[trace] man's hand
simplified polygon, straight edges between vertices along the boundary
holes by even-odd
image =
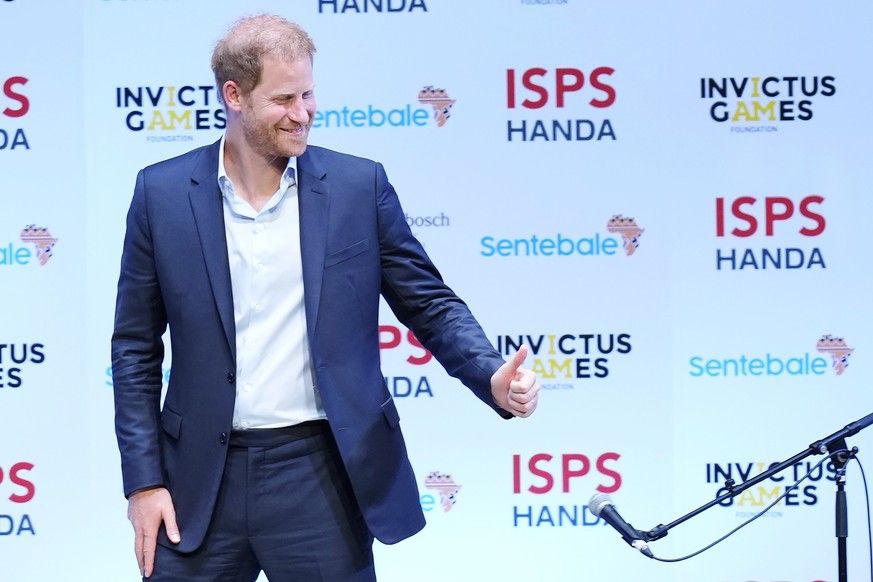
[[[535,374],[530,370],[520,367],[528,355],[528,347],[523,344],[510,360],[502,365],[494,374],[491,379],[491,388],[492,396],[497,405],[515,416],[528,417],[533,413],[537,406],[540,387]]]
[[[179,543],[181,538],[176,522],[174,508],[170,494],[166,488],[161,487],[137,492],[129,496],[128,517],[132,524],[135,532],[135,552],[141,575],[145,577],[150,577],[154,568],[157,535],[162,522],[165,524],[168,536],[173,543]]]

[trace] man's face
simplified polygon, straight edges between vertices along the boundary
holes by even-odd
[[[306,149],[308,133],[313,122],[316,108],[312,64],[308,56],[288,63],[275,57],[265,57],[260,83],[247,95],[240,98],[242,107],[241,116],[244,135],[249,146],[259,154],[272,157],[292,157],[301,155]]]

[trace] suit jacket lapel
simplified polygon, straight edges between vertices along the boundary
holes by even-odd
[[[188,193],[215,302],[226,336],[231,354],[235,354],[235,327],[232,292],[223,211],[222,196],[217,180],[219,141],[203,150],[191,175],[192,186]]]
[[[306,152],[297,159],[297,167],[299,179],[298,191],[300,222],[301,253],[307,326],[311,338],[316,328],[319,302],[320,298],[328,233],[328,222],[330,199],[328,186],[325,180],[326,174],[318,159],[317,152],[309,147]]]

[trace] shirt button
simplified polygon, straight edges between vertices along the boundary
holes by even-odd
[[[228,437],[227,433],[226,432],[222,432],[219,436],[219,443],[223,445],[227,443]]]
[[[249,427],[249,423],[246,421],[242,421],[240,424],[240,425],[242,429],[246,429]]]
[[[254,229],[256,233],[259,233],[263,231],[264,229],[264,225],[259,223],[257,223]]]
[[[251,384],[247,384],[244,386],[244,390],[247,392],[249,392],[252,390],[252,386]]]
[[[254,310],[257,312],[261,312],[263,309],[263,305],[259,303],[258,303],[254,305]]]

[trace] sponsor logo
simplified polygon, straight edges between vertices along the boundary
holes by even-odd
[[[425,0],[318,0],[318,13],[340,14],[353,13],[387,13],[392,14],[417,12],[428,12]]]
[[[640,238],[645,229],[638,225],[635,219],[616,214],[606,222],[606,233],[568,234],[560,233],[534,234],[524,238],[500,238],[490,235],[483,236],[480,240],[480,256],[487,257],[576,257],[609,256],[618,255],[619,240],[609,234],[615,234],[621,237],[621,245],[626,256],[632,256],[640,246]]]
[[[24,227],[20,232],[18,241],[11,241],[0,247],[0,267],[7,266],[24,266],[33,263],[35,258],[37,263],[44,267],[53,256],[53,251],[58,239],[53,237],[49,229],[32,224]]]
[[[578,491],[594,489],[602,493],[614,493],[621,488],[622,476],[615,466],[621,456],[615,452],[606,452],[596,455],[577,453],[552,454],[543,452],[530,455],[512,455],[512,493],[521,497],[512,508],[512,527],[523,528],[586,527],[606,524],[591,512],[586,503],[577,502]],[[522,502],[521,498],[529,498],[529,503]]]
[[[409,372],[393,375],[384,376],[386,386],[394,398],[417,398],[421,397],[434,398],[432,383],[428,377],[420,372],[420,367],[429,363],[433,358],[432,354],[426,349],[410,330],[391,325],[379,325],[379,334],[380,352],[386,355],[397,355],[405,362],[404,366],[412,366]]]
[[[115,87],[115,108],[125,112],[124,123],[128,130],[145,136],[146,141],[153,142],[184,141],[193,141],[196,132],[217,129],[224,129],[226,125],[225,111],[221,105],[214,86],[207,84],[197,84],[149,87]]]
[[[9,465],[0,462],[0,537],[29,535],[34,537],[36,533],[30,514],[20,512],[34,499],[36,493],[36,486],[31,472],[34,468],[34,464],[29,462],[16,462]]]
[[[718,505],[735,511],[736,518],[747,519],[753,516],[772,503],[780,496],[787,492],[786,497],[764,515],[768,517],[779,518],[784,516],[784,510],[800,507],[817,505],[821,496],[820,485],[834,482],[836,471],[835,465],[829,461],[819,465],[817,461],[800,461],[734,497],[723,500]],[[715,493],[716,498],[731,491],[735,483],[742,483],[764,472],[778,464],[758,461],[706,463],[706,485],[719,485]],[[793,484],[809,473],[808,477],[796,488]]]
[[[439,497],[439,503],[443,512],[448,512],[453,508],[457,501],[461,485],[456,482],[451,475],[442,473],[438,471],[433,471],[424,479],[424,485],[425,489],[435,492]],[[426,494],[421,496],[421,501],[422,509],[426,512],[432,511],[436,501],[434,495]]]
[[[24,88],[30,79],[21,75],[10,77],[2,81],[2,91],[0,91],[0,151],[13,150],[19,148],[29,150],[30,146],[24,128],[13,126],[30,112],[30,101]]]
[[[611,77],[615,71],[612,67],[601,66],[588,71],[572,67],[549,69],[541,67],[534,67],[524,70],[506,69],[507,107],[514,115],[506,121],[507,141],[515,142],[591,141],[617,140],[611,120],[601,114],[614,104],[616,99],[616,89],[611,83]],[[527,112],[542,110],[543,115],[532,117]]]
[[[530,368],[539,376],[542,388],[546,390],[563,390],[575,388],[574,380],[594,380],[607,378],[615,361],[621,359],[632,351],[631,334],[627,333],[551,333],[547,334],[501,335],[497,337],[495,344],[499,352],[506,357],[513,354],[524,344],[528,345],[533,361]]]
[[[418,106],[412,102],[390,106],[370,104],[356,107],[345,105],[340,108],[317,110],[313,122],[313,128],[329,129],[352,128],[378,128],[425,127],[433,123],[438,127],[444,126],[449,118],[452,107],[456,101],[449,96],[446,90],[425,86],[417,95]]]
[[[790,355],[766,353],[752,356],[743,354],[726,358],[709,357],[696,355],[689,359],[689,373],[691,377],[728,378],[755,376],[823,376],[829,367],[827,358],[808,352]],[[849,347],[843,338],[837,338],[824,334],[816,343],[816,351],[830,356],[832,367],[836,375],[842,375],[848,365],[848,360],[854,349]]]
[[[720,271],[761,270],[805,270],[826,268],[825,258],[820,248],[807,243],[826,232],[826,220],[822,210],[825,199],[822,195],[813,194],[803,197],[771,196],[765,197],[743,196],[733,199],[715,198],[716,238],[738,241],[764,240],[765,244],[757,246],[742,246],[716,249],[716,269]],[[791,246],[776,246],[769,243],[775,240],[795,240],[798,234],[801,242]]]
[[[707,78],[700,78],[700,98],[709,104],[709,116],[714,122],[728,125],[732,133],[764,133],[778,131],[778,124],[812,120],[818,102],[836,94],[836,81],[833,75],[818,76],[767,76]]]
[[[0,389],[18,389],[23,387],[25,370],[33,366],[43,364],[45,360],[45,345],[41,343],[0,343]]]
[[[824,335],[818,341],[816,347],[818,352],[827,354],[831,357],[833,369],[837,375],[842,375],[849,363],[848,360],[854,350],[848,346],[843,338],[836,338],[829,335]]]

